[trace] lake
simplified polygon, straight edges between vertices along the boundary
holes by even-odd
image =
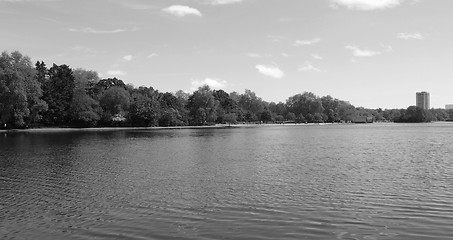
[[[242,127],[218,129],[110,130],[96,131],[0,132],[0,239],[7,239],[425,239],[453,239],[453,123],[431,123],[427,124],[300,125]]]

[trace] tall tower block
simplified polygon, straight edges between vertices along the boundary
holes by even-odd
[[[421,92],[417,92],[416,95],[416,106],[421,108],[424,109],[430,109],[430,94],[428,92],[424,92],[425,91]]]

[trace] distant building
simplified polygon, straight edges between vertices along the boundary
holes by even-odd
[[[445,107],[446,110],[453,109],[453,104],[446,104]]]
[[[416,106],[421,108],[424,109],[430,109],[430,94],[427,92],[417,92],[416,95]]]

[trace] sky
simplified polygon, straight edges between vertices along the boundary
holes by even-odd
[[[193,91],[203,84],[226,91],[243,93],[245,89],[250,89],[267,102],[285,102],[289,97],[299,93],[312,92],[319,96],[330,96],[347,101],[357,107],[390,109],[407,107],[415,104],[415,93],[421,91],[428,91],[431,97],[431,107],[442,108],[453,102],[453,29],[451,25],[453,21],[453,1],[447,0],[90,0],[0,0],[0,51],[18,51],[35,61],[44,61],[48,66],[65,64],[74,69],[78,68],[97,71],[102,78],[116,77],[136,87],[143,86],[152,87],[162,92]]]

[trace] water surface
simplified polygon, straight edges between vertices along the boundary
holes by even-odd
[[[9,239],[453,239],[453,124],[445,123],[426,124],[309,125],[264,126],[251,128],[152,130],[0,133],[0,238]]]

